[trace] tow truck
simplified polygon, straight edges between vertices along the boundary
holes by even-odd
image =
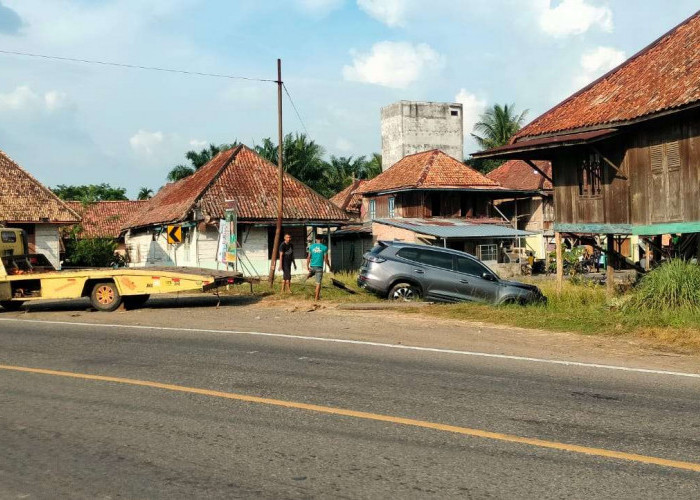
[[[126,308],[137,307],[144,304],[151,295],[192,291],[211,291],[223,286],[248,282],[252,285],[252,281],[238,272],[179,267],[115,268],[98,268],[57,271],[43,254],[29,254],[26,234],[22,229],[0,228],[0,306],[7,310],[17,310],[26,302],[44,300],[71,299],[89,297],[92,305],[98,311],[114,311],[123,303]]]

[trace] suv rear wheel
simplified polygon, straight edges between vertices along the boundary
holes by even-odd
[[[396,301],[402,301],[406,302],[417,301],[421,299],[421,293],[419,288],[412,284],[408,283],[398,283],[391,289],[388,295],[389,300]]]

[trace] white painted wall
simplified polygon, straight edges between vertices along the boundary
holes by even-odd
[[[35,249],[37,253],[44,254],[51,263],[56,269],[60,269],[60,258],[59,260],[60,247],[59,238],[60,240],[59,230],[59,226],[48,224],[35,224]]]

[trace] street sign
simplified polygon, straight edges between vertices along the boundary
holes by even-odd
[[[182,243],[182,227],[178,225],[168,225],[167,228],[167,236],[168,244],[177,244]]]

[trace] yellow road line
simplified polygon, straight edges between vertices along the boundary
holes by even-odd
[[[515,443],[606,458],[623,460],[692,471],[700,473],[700,463],[686,462],[598,448],[563,443],[475,429],[412,419],[339,408],[246,395],[142,380],[52,370],[8,365],[0,365],[0,370],[38,374],[115,383],[154,388],[267,405],[304,410],[321,413],[404,425],[506,442]]]

